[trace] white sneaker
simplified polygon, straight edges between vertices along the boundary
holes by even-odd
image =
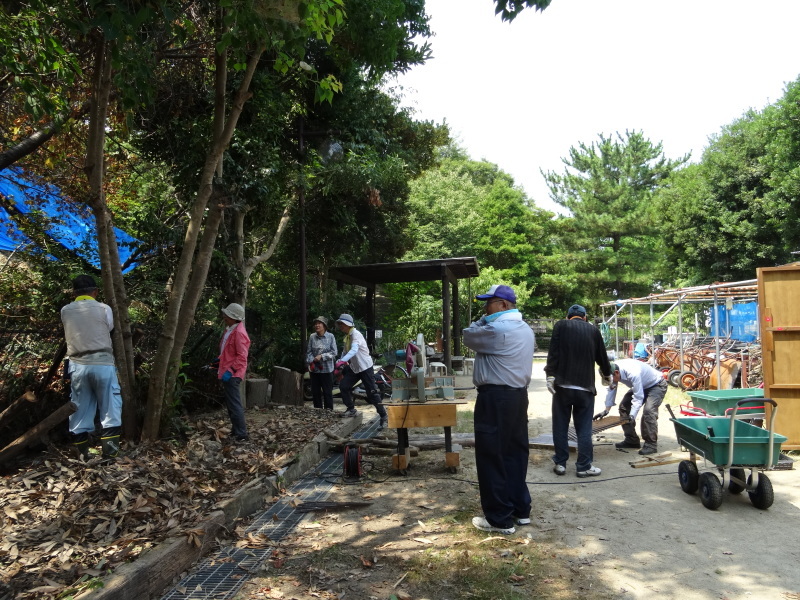
[[[472,522],[473,526],[480,530],[488,532],[493,532],[505,534],[511,534],[515,533],[515,527],[505,528],[495,527],[490,524],[484,517],[473,517]]]
[[[529,525],[531,524],[531,519],[529,518],[517,518],[515,519],[516,525],[520,526]]]
[[[558,475],[565,475],[566,471],[566,467],[563,465],[555,464],[553,468],[553,472]]]
[[[599,476],[602,472],[600,468],[593,466],[587,470],[583,471],[579,471],[576,473],[577,477],[581,478],[593,476]]]

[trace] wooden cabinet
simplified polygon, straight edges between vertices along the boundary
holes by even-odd
[[[778,403],[775,425],[775,431],[789,438],[782,449],[800,449],[800,263],[791,265],[757,269],[759,305],[759,322],[761,333],[763,361],[764,395]]]

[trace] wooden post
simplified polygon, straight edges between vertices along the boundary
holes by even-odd
[[[273,383],[271,403],[282,403],[299,406],[303,404],[302,381],[302,375],[289,369],[278,366],[273,366]]]
[[[42,435],[47,432],[77,410],[77,405],[72,402],[68,402],[55,411],[27,432],[8,445],[0,451],[0,464],[7,462],[15,457],[31,444],[37,442]]]

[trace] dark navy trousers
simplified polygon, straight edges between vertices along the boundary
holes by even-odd
[[[514,518],[530,518],[531,499],[526,480],[529,456],[527,416],[528,402],[527,389],[495,385],[479,386],[474,416],[475,442],[475,456],[482,510],[487,521],[495,527],[509,528],[514,525]]]
[[[222,386],[228,412],[232,426],[231,436],[238,438],[246,438],[248,434],[243,408],[241,400],[240,387],[242,379],[237,377],[232,377],[228,381],[224,382],[220,380]]]
[[[553,440],[555,452],[553,456],[554,463],[565,466],[569,458],[569,450],[568,431],[571,417],[576,431],[578,451],[577,455],[576,472],[584,471],[591,468],[593,460],[592,421],[595,397],[591,392],[556,386],[556,393],[552,399],[552,426]]]

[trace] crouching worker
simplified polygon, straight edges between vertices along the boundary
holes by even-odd
[[[625,436],[624,440],[615,444],[618,449],[632,448],[636,449],[640,448],[640,439],[636,432],[635,421],[638,414],[642,412],[641,427],[641,437],[645,441],[638,454],[643,455],[655,454],[657,450],[658,430],[658,410],[667,392],[667,383],[660,371],[640,361],[633,359],[622,359],[611,363],[612,381],[607,393],[604,411],[595,415],[593,419],[599,419],[607,415],[615,402],[617,386],[621,382],[630,388],[622,399],[619,408],[619,416],[627,420],[621,425]]]
[[[88,275],[79,275],[72,280],[75,300],[62,308],[61,319],[64,327],[69,363],[69,376],[71,380],[71,401],[77,405],[77,410],[69,418],[69,429],[77,456],[85,459],[89,457],[89,434],[95,431],[95,417],[98,412],[100,417],[102,453],[104,458],[114,458],[119,454],[120,444],[122,399],[113,356],[111,333],[114,327],[112,309],[107,305],[97,301],[98,289],[94,279]]]

